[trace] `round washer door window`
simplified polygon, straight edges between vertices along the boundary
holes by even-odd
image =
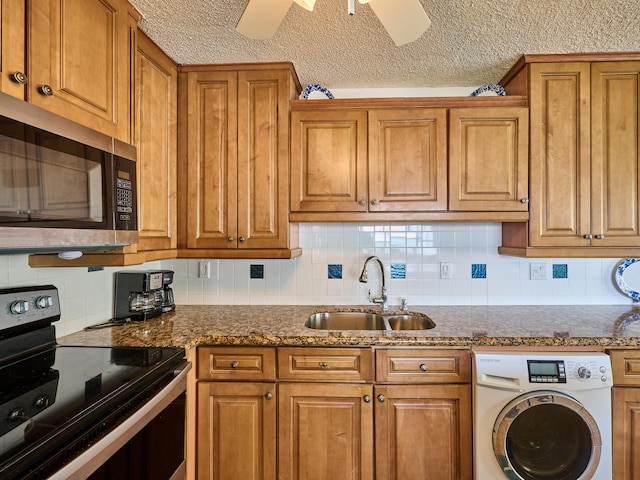
[[[518,397],[505,406],[495,422],[493,432],[493,448],[498,463],[509,479],[518,480],[571,480],[590,479],[597,468],[600,459],[602,444],[600,433],[595,421],[589,412],[576,400],[567,395],[552,391],[534,391]]]

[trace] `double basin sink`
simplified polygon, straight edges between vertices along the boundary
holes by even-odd
[[[425,330],[433,328],[436,326],[432,319],[425,315],[413,313],[396,313],[382,314],[370,312],[354,311],[333,311],[331,312],[321,312],[310,315],[304,325],[309,328],[324,330],[385,330],[389,331],[396,330]]]

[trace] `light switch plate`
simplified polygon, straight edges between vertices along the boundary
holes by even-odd
[[[452,279],[453,277],[453,264],[450,262],[441,262],[440,265],[440,278],[443,279]]]
[[[547,280],[547,265],[543,263],[530,263],[530,280]]]
[[[210,278],[210,261],[200,261],[198,265],[198,277],[201,278]]]

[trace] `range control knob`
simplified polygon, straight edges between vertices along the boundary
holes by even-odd
[[[583,366],[579,367],[577,372],[579,377],[583,379],[588,379],[591,377],[591,373],[589,369],[586,367]]]
[[[12,314],[17,315],[23,314],[29,310],[29,303],[25,300],[17,300],[13,302],[10,305],[9,309]]]
[[[49,398],[46,394],[41,394],[43,395],[38,396],[34,402],[35,407],[40,409],[48,407],[50,403],[50,399]]]
[[[45,309],[51,307],[53,304],[53,300],[52,296],[48,295],[42,295],[44,296],[40,296],[36,299],[35,304],[36,308],[41,309]]]

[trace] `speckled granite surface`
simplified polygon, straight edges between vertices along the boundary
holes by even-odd
[[[640,307],[618,306],[414,306],[409,311],[427,314],[437,323],[435,328],[422,331],[335,331],[314,330],[304,326],[304,322],[311,313],[330,310],[346,310],[350,307],[297,306],[188,306],[177,306],[175,311],[147,321],[137,321],[121,326],[75,333],[59,339],[60,344],[143,346],[182,346],[188,348],[200,345],[344,346],[351,345],[450,346],[567,346],[640,347]],[[350,308],[355,310],[371,308],[364,306]]]

